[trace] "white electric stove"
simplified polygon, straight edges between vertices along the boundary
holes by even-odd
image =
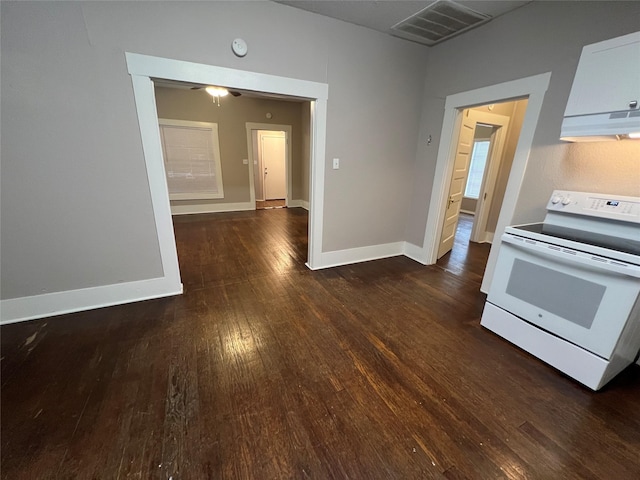
[[[547,214],[543,223],[507,227],[502,237],[496,268],[481,321],[482,325],[594,390],[600,388],[627,366],[636,361],[640,350],[640,198],[581,192],[555,191],[547,205]]]

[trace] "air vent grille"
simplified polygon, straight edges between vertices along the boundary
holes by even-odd
[[[434,45],[438,43],[491,20],[491,16],[475,11],[449,0],[438,0],[414,15],[398,23],[391,28],[391,33],[396,36],[427,45]]]

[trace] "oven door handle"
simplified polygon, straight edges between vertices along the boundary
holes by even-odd
[[[640,266],[617,261],[613,261],[587,253],[561,247],[534,240],[526,239],[506,233],[502,237],[502,241],[516,248],[528,251],[539,256],[551,257],[558,261],[570,265],[580,265],[591,270],[602,273],[607,272],[636,278],[640,278]]]

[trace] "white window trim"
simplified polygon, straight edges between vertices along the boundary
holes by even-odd
[[[211,130],[212,146],[214,157],[214,164],[216,179],[216,185],[218,189],[217,193],[173,193],[169,192],[169,200],[191,200],[214,199],[219,199],[224,198],[223,181],[221,165],[221,159],[219,143],[218,127],[217,123],[203,122],[183,120],[167,119],[159,119],[159,125],[164,125],[168,126],[192,128],[206,129]],[[163,147],[163,158],[165,152]]]
[[[491,140],[483,139],[474,139],[470,163],[469,168],[469,174],[466,183],[463,198],[467,198],[471,199],[478,200],[482,189],[482,182],[484,175],[486,164],[490,159],[490,148]],[[468,194],[468,190],[469,186],[472,176],[472,167],[474,164],[474,160],[477,153],[478,143],[486,143],[490,145],[487,148],[487,152],[485,156],[485,163],[480,173],[480,177],[478,185],[478,193],[474,196]]]

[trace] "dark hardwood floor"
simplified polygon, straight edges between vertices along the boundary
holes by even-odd
[[[476,282],[481,284],[491,245],[475,243],[469,241],[473,225],[474,217],[468,214],[460,213],[458,224],[456,230],[456,234],[452,250],[437,261],[437,265],[449,272],[459,276],[463,276]]]
[[[428,268],[401,257],[313,272],[305,268],[307,213],[299,208],[176,218],[175,227],[185,291],[181,296],[2,326],[2,479],[617,479],[640,479],[640,367],[632,367],[596,394],[480,327],[484,296],[479,291],[476,251],[456,268],[452,257]]]

